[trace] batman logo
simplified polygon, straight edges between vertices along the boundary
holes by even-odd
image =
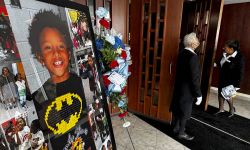
[[[45,122],[48,128],[55,134],[63,134],[65,133],[76,125],[79,120],[81,116],[82,110],[82,101],[81,97],[77,94],[68,93],[66,94],[56,98],[47,108],[45,114]]]

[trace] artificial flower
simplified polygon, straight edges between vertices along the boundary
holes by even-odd
[[[126,90],[126,85],[122,90],[120,94],[121,95],[125,94]]]
[[[118,63],[120,68],[120,64],[121,65],[125,63],[125,60],[119,57],[117,58],[116,59]]]
[[[116,51],[116,53],[120,55],[121,54],[123,49],[122,48],[118,48]]]
[[[128,111],[126,111],[118,115],[120,118],[124,118],[128,113]]]
[[[98,38],[99,39],[96,39],[95,43],[96,41],[96,46],[97,50],[101,50],[103,48],[104,44],[103,40]]]
[[[120,85],[115,85],[111,91],[113,92],[120,93],[122,90]]]
[[[118,33],[116,36],[120,39],[124,38],[123,37],[121,33]]]
[[[4,6],[0,6],[0,15],[7,16],[8,16],[7,10],[5,6],[3,5]]]
[[[122,50],[121,55],[122,58],[124,59],[128,58],[127,57],[126,51]]]
[[[95,31],[96,36],[96,40],[97,54],[99,58],[101,58],[100,66],[102,66],[102,72],[105,74],[102,76],[105,87],[106,87],[105,92],[108,97],[110,101],[114,106],[119,108],[119,113],[120,111],[119,117],[124,120],[128,113],[127,108],[127,99],[126,92],[127,78],[132,73],[128,72],[128,67],[131,63],[130,50],[129,46],[125,46],[122,40],[122,34],[118,33],[113,29],[110,29],[110,21],[105,17],[109,14],[106,9],[102,8],[97,8],[96,15],[99,20],[100,26],[97,27]],[[114,73],[120,75],[119,79],[113,81],[110,77],[109,81],[109,76]]]
[[[119,72],[118,70],[119,74],[120,74],[126,78],[130,75],[128,71],[128,64],[126,63],[124,63],[121,68],[119,64]]]
[[[96,9],[96,14],[98,18],[103,18],[107,16],[109,12],[107,11],[108,10],[102,7],[98,7],[97,11]]]
[[[125,103],[123,102],[125,101],[120,100],[118,104],[118,107],[123,107]]]
[[[104,28],[109,29],[110,27],[110,25],[108,21],[104,19],[101,19],[99,22]]]
[[[111,83],[109,79],[108,80],[108,75],[103,75],[103,81],[105,86],[108,87],[110,84]]]
[[[123,50],[125,47],[125,46],[122,41],[118,36],[115,36],[115,44],[113,46],[114,49],[122,48]]]
[[[112,60],[114,61],[111,61],[110,66],[111,69],[115,68],[119,66],[118,62],[116,60]]]
[[[105,35],[105,40],[109,42],[112,46],[113,45],[115,44],[115,40],[114,36],[107,35],[106,37]]]

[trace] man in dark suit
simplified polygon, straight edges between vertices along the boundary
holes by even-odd
[[[179,139],[191,140],[195,137],[189,135],[185,132],[185,128],[187,120],[191,117],[192,108],[193,100],[197,98],[196,105],[200,104],[202,100],[202,96],[200,88],[200,72],[199,59],[197,55],[194,51],[199,45],[200,44],[198,38],[197,38],[195,33],[189,33],[191,34],[187,34],[184,38],[184,43],[185,49],[181,50],[178,56],[176,74],[174,93],[173,102],[172,100],[171,109],[173,113],[174,121],[174,123],[173,121],[174,127],[173,132],[176,134]]]

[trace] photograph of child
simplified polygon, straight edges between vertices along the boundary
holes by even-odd
[[[63,149],[66,145],[61,143],[68,143],[68,136],[73,134],[77,127],[84,127],[84,130],[87,130],[87,133],[92,133],[88,125],[87,114],[87,108],[85,95],[83,85],[80,77],[75,73],[70,71],[69,69],[72,52],[72,44],[66,22],[62,21],[62,19],[52,11],[40,10],[34,17],[31,25],[29,29],[29,41],[33,55],[35,55],[40,64],[48,70],[50,77],[38,90],[33,93],[33,99],[38,115],[38,116],[43,132],[52,136],[51,141],[51,145],[53,149]],[[87,146],[94,147],[92,138],[86,136],[92,134],[82,134],[77,138],[81,138],[85,143],[84,146],[87,150]]]

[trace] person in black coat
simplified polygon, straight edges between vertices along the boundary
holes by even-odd
[[[174,127],[173,131],[177,136],[180,139],[191,140],[195,137],[188,135],[185,131],[185,126],[187,121],[191,116],[193,100],[197,99],[196,105],[200,104],[202,100],[202,96],[200,88],[200,72],[199,59],[197,55],[194,51],[199,45],[200,44],[198,38],[197,38],[195,33],[189,33],[191,34],[187,34],[184,38],[184,43],[185,49],[181,50],[178,56],[175,83],[173,100],[171,105],[171,109],[173,113],[174,120],[173,123]]]
[[[217,66],[219,66],[219,78],[218,95],[219,107],[219,111],[215,114],[217,115],[223,112],[224,112],[224,102],[225,100],[228,102],[230,115],[227,117],[231,117],[234,116],[235,111],[235,107],[233,105],[233,98],[231,97],[228,99],[226,99],[221,95],[222,88],[232,85],[237,91],[240,87],[240,82],[243,78],[244,62],[242,54],[240,52],[240,45],[238,41],[236,40],[231,40],[226,42],[224,48],[224,52],[220,60],[221,61],[217,63]]]
[[[87,67],[86,66],[88,73],[89,83],[90,91],[92,91],[95,96],[96,94],[96,82],[95,84],[96,74],[94,61],[92,55],[89,54],[88,56],[88,60]]]

